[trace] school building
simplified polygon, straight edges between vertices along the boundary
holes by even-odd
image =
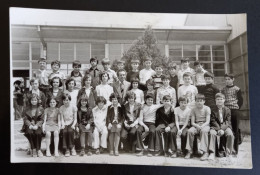
[[[32,9],[27,9],[19,8],[10,10],[11,22],[10,28],[11,46],[11,59],[12,73],[13,77],[23,77],[28,79],[32,76],[32,71],[38,69],[37,60],[41,57],[45,57],[49,63],[53,60],[57,59],[61,61],[61,70],[67,74],[72,70],[72,60],[80,60],[83,65],[83,70],[89,68],[89,61],[91,57],[96,57],[100,60],[105,57],[113,61],[121,58],[123,54],[131,45],[133,41],[142,35],[147,25],[151,25],[155,33],[161,53],[175,60],[178,65],[182,57],[189,57],[192,61],[199,60],[204,64],[204,68],[209,71],[214,72],[215,77],[215,83],[221,87],[224,86],[224,74],[229,72],[235,74],[235,84],[241,88],[244,99],[244,103],[242,109],[243,117],[241,123],[242,130],[246,133],[250,133],[249,110],[248,77],[247,29],[246,26],[246,14],[227,15],[195,14],[184,14],[128,13],[100,12],[71,11]],[[46,67],[50,70],[50,64]]]

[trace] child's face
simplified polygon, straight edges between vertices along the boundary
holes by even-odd
[[[196,106],[199,108],[203,107],[203,106],[205,102],[205,100],[201,99],[196,99]]]
[[[118,63],[117,66],[118,70],[123,69],[124,69],[124,65],[125,67],[124,63]]]
[[[102,76],[102,80],[103,82],[107,82],[108,80],[108,75],[107,74],[103,74]]]
[[[189,61],[185,61],[181,63],[183,64],[182,65],[184,69],[188,68],[189,66]]]
[[[149,69],[151,68],[152,62],[150,61],[145,61],[144,63],[146,68]]]
[[[132,85],[133,89],[137,89],[138,87],[138,82],[133,82]]]
[[[167,79],[163,79],[162,81],[164,86],[169,86],[169,84],[170,80],[166,78]]]
[[[118,77],[120,81],[122,81],[123,82],[126,78],[126,72],[122,71],[120,72],[119,73],[119,77]]]
[[[104,107],[104,103],[103,102],[99,102],[98,104],[98,108],[101,109]]]
[[[201,72],[203,68],[202,65],[198,64],[200,65],[196,65],[195,68],[196,73],[197,72]]]
[[[85,86],[90,86],[91,84],[91,78],[87,78],[84,83],[85,83]]]
[[[162,67],[157,67],[156,66],[155,71],[157,75],[161,75],[163,71]]]
[[[139,64],[137,63],[132,63],[131,65],[133,69],[138,69]]]
[[[32,89],[34,90],[38,90],[39,84],[38,80],[35,80],[35,81],[31,83]]]
[[[53,79],[53,85],[52,83],[53,87],[57,88],[58,86],[59,88],[59,79]]]
[[[81,100],[81,106],[84,106],[84,108],[87,104],[87,100],[86,99],[82,99],[84,100]]]
[[[95,60],[91,61],[90,63],[92,67],[96,67],[97,65],[97,61]]]
[[[58,71],[60,67],[59,64],[53,64],[52,67],[53,72],[54,71]]]
[[[32,98],[31,100],[31,104],[34,106],[37,105],[38,101],[36,98]]]
[[[221,97],[217,97],[216,100],[216,105],[221,106],[223,106],[225,101],[225,98]]]
[[[152,90],[154,89],[153,85],[151,84],[147,84],[147,89],[151,91]]]
[[[57,102],[53,99],[50,101],[50,105],[49,103],[50,107],[54,108],[52,107],[56,107]]]
[[[233,79],[229,77],[225,77],[225,82],[227,86],[229,86],[233,85],[234,79]]]
[[[191,77],[190,76],[187,76],[183,77],[184,84],[186,85],[190,85],[191,83]]]
[[[75,82],[74,81],[70,81],[68,84],[68,90],[73,90],[75,86]]]
[[[63,100],[63,104],[66,106],[68,106],[70,104],[70,100],[67,98]]]
[[[181,101],[179,102],[180,106],[180,107],[185,108],[186,108],[187,104],[187,101]]]
[[[130,104],[134,104],[135,100],[133,97],[129,97],[128,100],[128,101]]]
[[[46,62],[42,61],[39,62],[40,70],[45,70],[46,68]]]
[[[108,64],[103,64],[104,69],[107,70],[109,69],[110,65]]]
[[[77,65],[73,67],[74,72],[78,73],[79,72],[81,67]]]
[[[171,75],[176,75],[176,69],[172,68],[170,68],[169,71]]]
[[[146,99],[146,103],[149,107],[150,106],[153,104],[153,98],[148,98]]]
[[[164,100],[163,101],[164,106],[168,107],[171,106],[171,100],[166,99]]]
[[[206,84],[213,84],[213,79],[214,78],[208,77],[203,78],[205,79]]]
[[[118,104],[118,99],[116,98],[112,98],[112,102],[113,106],[117,106]]]

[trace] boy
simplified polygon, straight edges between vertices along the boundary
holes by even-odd
[[[158,91],[154,90],[154,86],[155,84],[153,80],[154,79],[148,79],[146,82],[146,86],[147,90],[145,91],[144,92],[144,96],[146,96],[148,94],[152,94],[154,98],[153,99],[155,105],[156,103],[156,92]]]
[[[188,72],[187,72],[183,74],[183,79],[184,83],[183,85],[179,87],[178,92],[178,98],[182,96],[185,96],[187,98],[188,102],[188,106],[189,108],[193,108],[195,105],[195,97],[198,93],[198,92],[197,88],[193,85],[191,85],[192,78],[192,74]]]
[[[115,82],[118,81],[117,75],[115,71],[111,69],[110,68],[110,60],[107,58],[103,58],[102,61],[102,65],[104,69],[104,73],[105,72],[109,74],[109,77],[108,84],[111,85]]]
[[[206,84],[205,89],[204,87],[204,91],[205,92],[201,93],[205,95],[205,105],[210,107],[212,109],[215,105],[215,95],[219,92],[220,92],[219,88],[214,84],[214,76],[213,74],[209,72],[205,72],[204,77]]]
[[[64,73],[62,72],[60,72],[60,63],[61,65],[60,61],[56,60],[52,62],[51,61],[52,74],[51,72],[48,78],[49,78],[49,81],[52,80],[53,77],[59,77],[61,80],[63,84],[63,90],[65,90],[65,83],[66,77]]]
[[[127,78],[125,79],[129,82],[130,82],[132,78],[138,78],[139,76],[139,71],[138,69],[140,62],[138,59],[132,59],[131,62],[131,72],[130,70],[127,74]]]
[[[17,80],[14,82],[14,86],[15,88],[13,92],[13,96],[14,96],[13,100],[15,113],[15,119],[17,120],[22,118],[22,114],[24,103],[24,92],[25,94],[24,82],[22,78],[21,80]]]
[[[157,90],[156,103],[158,104],[162,103],[162,100],[165,95],[169,95],[171,98],[171,103],[174,108],[175,108],[176,104],[176,92],[174,88],[169,85],[170,79],[169,75],[163,75],[162,78],[163,86],[157,89],[159,90]]]
[[[181,68],[178,72],[178,76],[179,86],[183,85],[184,83],[183,78],[183,74],[187,72],[191,73],[192,77],[193,76],[195,72],[194,73],[194,69],[190,68],[189,65],[190,61],[189,63],[189,58],[182,58],[181,61]],[[191,84],[193,84],[193,81],[191,81]]]
[[[234,134],[235,138],[234,143],[234,150],[236,153],[234,154],[238,154],[238,151],[239,145],[241,142],[240,130],[239,127],[240,113],[239,109],[240,109],[243,103],[243,99],[240,88],[234,85],[234,75],[232,74],[225,74],[224,79],[225,77],[226,88],[225,86],[222,90],[223,95],[224,94],[226,99],[225,104],[225,106],[229,108],[231,111],[231,121],[232,127]]]
[[[117,63],[117,67],[115,71],[117,72],[118,70],[125,69],[125,61],[123,60],[118,60]]]
[[[173,87],[177,92],[178,83],[177,68],[177,67],[176,63],[171,63],[169,67],[168,66],[168,70],[170,75],[170,86]]]
[[[48,80],[49,80],[48,78],[50,74],[46,70],[46,63],[47,65],[46,59],[42,58],[41,57],[38,61],[39,69],[33,72],[33,77],[39,79],[39,88],[46,96],[46,94],[49,89],[49,84]]]
[[[155,71],[151,68],[152,62],[152,58],[148,57],[144,60],[144,62],[145,68],[141,70],[139,74],[140,84],[143,88],[140,89],[144,90],[145,89],[145,85],[147,80],[151,78],[155,73]]]
[[[191,156],[193,149],[194,136],[198,134],[199,134],[199,138],[200,142],[199,152],[203,153],[202,157],[199,159],[203,161],[208,159],[208,134],[210,130],[210,125],[209,127],[211,111],[209,107],[204,105],[205,101],[205,96],[202,94],[197,94],[196,97],[196,105],[191,111],[191,123],[192,127],[188,130],[186,148],[188,152],[185,157],[185,159],[189,159]]]
[[[154,80],[155,86],[154,84],[154,89],[156,90],[162,86],[163,85],[162,78],[163,66],[161,64],[157,64],[155,67],[155,70],[156,74],[152,76],[152,79]]]
[[[174,111],[170,109],[172,108],[171,100],[171,96],[167,95],[164,95],[162,99],[163,106],[159,108],[156,112],[156,119],[155,123],[156,127],[155,134],[155,152],[156,152],[155,156],[159,156],[160,155],[164,152],[165,156],[169,156],[173,158],[177,156],[176,151],[177,153],[177,146],[176,139],[177,131],[178,130],[174,129],[175,123]],[[163,132],[164,142],[164,149],[163,151],[162,143],[162,139],[161,135]]]
[[[198,93],[202,93],[203,94],[206,83],[205,78],[204,80],[204,75],[207,71],[205,69],[204,70],[202,65],[199,61],[195,61],[194,63],[195,71],[194,80],[194,84],[197,88],[198,89]]]
[[[81,66],[81,62],[77,60],[76,60],[72,63],[73,71],[71,73],[70,77],[68,77],[74,79],[76,83],[75,88],[76,90],[80,90],[81,89],[82,79],[82,75],[80,71]]]
[[[220,93],[217,93],[215,97],[216,99],[216,107],[212,111],[210,125],[211,125],[210,136],[209,151],[211,152],[209,157],[210,161],[215,159],[215,151],[217,151],[215,146],[216,136],[220,136],[220,146],[221,144],[220,150],[220,154],[222,157],[223,153],[225,147],[226,152],[225,152],[228,157],[231,153],[232,153],[233,149],[234,136],[232,131],[231,120],[231,113],[230,109],[225,106],[224,107],[225,98],[224,94]],[[224,143],[226,139],[226,145],[224,145]]]
[[[91,58],[90,60],[91,68],[85,72],[85,76],[86,74],[90,74],[92,78],[91,86],[95,89],[98,84],[99,86],[100,82],[100,75],[102,71],[97,68],[98,62],[97,58]]]

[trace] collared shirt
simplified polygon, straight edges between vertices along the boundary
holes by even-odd
[[[109,68],[109,69],[105,71],[105,72],[109,74],[109,77],[108,84],[113,84],[113,82],[118,81],[117,75],[115,71]]]
[[[219,115],[220,123],[223,123],[223,107],[219,107],[221,108],[218,108],[219,112]]]
[[[41,69],[37,70],[33,73],[33,77],[37,78],[38,80],[39,78],[39,84],[42,85],[47,85],[45,86],[49,85],[48,78],[50,74],[50,73],[45,70],[39,70]]]
[[[175,107],[176,103],[176,92],[174,88],[170,86],[167,87],[163,86],[159,88],[158,88],[157,92],[156,103],[159,104],[160,104],[160,103],[165,95],[169,95],[171,97],[171,101],[174,107]]]
[[[54,77],[58,77],[62,80],[66,79],[66,77],[64,73],[59,71],[55,72],[50,73],[49,78],[50,79],[52,79]]]
[[[156,72],[152,69],[150,68],[149,70],[145,69],[142,69],[139,74],[140,82],[140,83],[145,84],[146,84],[146,81],[152,77]]]
[[[33,93],[38,95],[39,97],[40,95],[40,90],[38,89],[36,90],[32,89],[32,95]]]
[[[92,109],[92,110],[94,122],[96,126],[100,127],[104,127],[106,125],[107,111],[107,106],[105,106],[101,109],[97,108],[99,107],[97,106]]]
[[[184,84],[183,78],[183,74],[187,72],[190,72],[193,76],[195,72],[194,69],[193,69],[189,67],[188,68],[184,70],[185,69],[180,69],[178,72],[178,77],[179,83],[180,85]],[[190,83],[193,84],[193,83],[194,82]]]

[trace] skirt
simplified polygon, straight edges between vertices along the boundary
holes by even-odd
[[[46,124],[45,128],[45,132],[48,132],[59,131],[58,125],[50,125]]]
[[[112,129],[111,127],[110,132],[119,132],[120,134],[121,128],[117,128],[117,123],[113,123],[112,125]],[[122,128],[122,125],[121,126]]]

